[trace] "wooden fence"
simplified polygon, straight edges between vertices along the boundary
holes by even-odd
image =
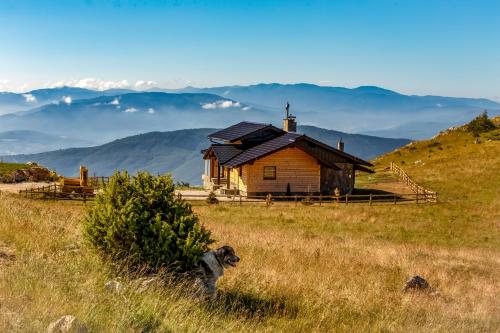
[[[346,204],[344,205],[362,203],[370,205],[377,204],[387,204],[410,203],[417,204],[426,202],[420,195],[415,193],[403,194],[389,193],[391,194],[348,194],[339,196],[315,195],[267,196],[256,196],[248,197],[241,195],[223,195],[217,194],[213,197],[217,199],[219,204],[236,204],[257,203],[265,205],[271,205],[275,203],[279,203],[311,205]],[[183,195],[179,192],[177,197],[194,203],[197,202],[206,202],[208,196],[204,195],[192,194]]]
[[[418,200],[432,202],[437,202],[437,192],[427,189],[420,185],[410,178],[406,172],[400,167],[393,162],[391,162],[390,166],[390,170],[394,173],[399,176],[400,181],[404,183],[415,193],[416,197],[416,201],[418,202]]]
[[[63,192],[63,185],[57,184],[50,184],[44,186],[22,190],[19,191],[19,194],[24,197],[30,199],[53,200],[77,200],[86,202],[94,199],[94,193],[81,193],[73,192],[71,193]]]

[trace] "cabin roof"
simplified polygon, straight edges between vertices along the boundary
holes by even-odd
[[[294,133],[286,133],[286,134],[245,150],[240,149],[240,153],[229,159],[224,162],[220,161],[224,166],[235,167],[248,163],[256,159],[261,158],[277,151],[283,149],[300,141],[306,141],[319,146],[333,154],[336,154],[344,158],[354,164],[369,166],[373,166],[371,163],[339,150],[325,144],[302,134]],[[307,152],[311,155],[317,158],[316,154],[308,149]]]
[[[269,124],[256,123],[244,121],[213,133],[209,134],[207,138],[214,139],[218,139],[228,141],[234,141],[239,139],[245,136],[268,127],[274,127],[273,125]]]
[[[246,150],[240,154],[223,164],[229,167],[235,167],[249,162],[253,160],[264,156],[293,144],[296,140],[304,135],[299,134],[295,133],[287,133],[285,134],[253,147]]]
[[[297,143],[297,147],[305,151],[325,164],[334,167],[334,163],[325,158],[324,152],[326,151],[327,155],[332,154],[339,156],[351,163],[358,166],[358,170],[367,171],[368,169],[360,166],[373,166],[371,163],[332,147],[319,141],[302,134],[282,131],[270,124],[264,124],[248,122],[244,121],[209,135],[209,139],[218,139],[233,142],[243,138],[267,128],[279,131],[279,136],[275,137],[256,145],[243,144],[219,143],[214,143],[209,149],[202,151],[205,159],[212,153],[214,154],[220,164],[231,168],[240,166],[246,164]],[[319,151],[313,147],[320,147]]]
[[[219,162],[221,164],[223,164],[238,155],[244,151],[239,145],[225,144],[213,144],[209,149],[205,150],[204,155],[205,153],[205,157],[212,151]]]

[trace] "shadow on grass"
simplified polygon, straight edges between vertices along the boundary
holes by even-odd
[[[217,298],[214,300],[206,303],[207,308],[209,311],[213,311],[227,315],[234,315],[248,319],[263,319],[267,317],[282,317],[295,318],[298,313],[298,308],[297,306],[279,298],[260,298],[257,296],[237,291],[228,291],[230,292],[219,291]]]

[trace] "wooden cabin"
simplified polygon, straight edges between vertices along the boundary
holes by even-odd
[[[248,196],[273,195],[333,195],[337,187],[341,194],[352,193],[355,181],[355,171],[374,172],[366,167],[374,166],[368,162],[344,152],[342,141],[336,149],[303,134],[296,133],[296,126],[295,117],[289,115],[287,106],[287,114],[281,129],[269,124],[242,122],[211,134],[207,137],[213,144],[207,149],[202,151],[205,162],[205,171],[202,177],[204,188],[210,190],[219,190],[224,193],[239,194]]]

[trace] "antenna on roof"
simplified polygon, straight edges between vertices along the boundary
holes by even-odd
[[[289,112],[290,106],[289,102],[287,102],[285,107],[286,115],[286,116],[283,121],[283,130],[287,132],[296,132],[296,123],[295,119],[296,117],[294,116]]]

